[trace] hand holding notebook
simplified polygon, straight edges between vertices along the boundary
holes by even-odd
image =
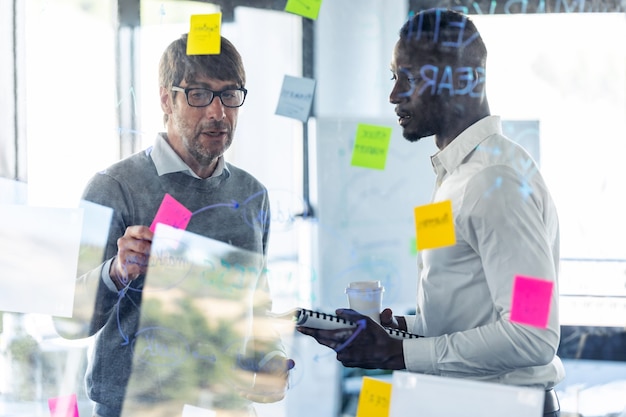
[[[295,308],[281,314],[270,313],[272,317],[291,320],[295,322],[297,326],[307,327],[315,329],[328,330],[333,330],[351,328],[357,328],[357,323],[342,318],[336,315],[302,308]],[[393,339],[409,339],[422,337],[403,330],[389,327],[382,327]]]

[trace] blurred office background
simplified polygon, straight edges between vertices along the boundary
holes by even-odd
[[[380,279],[385,286],[384,301],[398,313],[413,309],[417,274],[412,207],[429,202],[434,178],[428,158],[436,149],[428,139],[412,145],[403,140],[388,98],[391,87],[389,63],[398,32],[411,10],[453,3],[405,0],[323,0],[317,20],[285,12],[285,0],[164,1],[154,0],[0,0],[0,85],[0,177],[27,185],[28,204],[46,207],[76,207],[88,178],[119,159],[150,146],[163,125],[158,93],[158,60],[166,45],[188,30],[190,15],[222,12],[222,33],[237,46],[245,62],[249,95],[241,110],[236,137],[226,159],[252,173],[268,187],[273,210],[269,266],[275,313],[299,306],[329,311],[347,304],[343,290],[349,281]],[[562,269],[560,277],[562,337],[560,352],[568,377],[557,387],[564,415],[623,416],[626,409],[626,235],[625,163],[626,145],[626,10],[623,2],[545,1],[497,2],[454,2],[455,7],[472,15],[489,49],[487,87],[492,113],[502,116],[508,134],[527,148],[538,162],[559,209],[562,234]],[[50,316],[4,312],[0,329],[0,416],[48,416],[47,399],[75,390],[82,415],[89,415],[90,405],[81,386],[89,340],[67,341],[55,334]],[[294,333],[285,342],[297,365],[285,400],[258,408],[259,416],[354,416],[362,375],[385,377],[389,374],[341,368],[330,351]],[[350,155],[358,122],[393,127],[392,139],[384,171],[350,166]],[[285,75],[316,79],[312,116],[305,122],[274,114]],[[0,292],[4,281],[12,278],[0,273]]]

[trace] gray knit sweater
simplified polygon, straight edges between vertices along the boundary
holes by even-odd
[[[262,254],[266,253],[269,228],[269,203],[266,189],[261,183],[248,173],[228,163],[220,176],[203,179],[198,179],[181,172],[158,176],[151,154],[151,147],[121,161],[94,176],[87,185],[83,199],[114,209],[104,260],[114,257],[117,252],[117,239],[123,235],[127,226],[142,225],[150,226],[165,194],[168,193],[190,210],[198,213],[192,216],[186,230],[190,232],[224,242],[236,247]],[[130,374],[133,358],[132,345],[124,342],[120,334],[135,335],[138,329],[144,277],[141,276],[130,284],[134,290],[126,292],[121,303],[119,294],[100,282],[90,332],[96,335],[96,341],[89,363],[86,379],[87,394],[96,404],[96,413],[104,417],[114,417],[119,416]]]

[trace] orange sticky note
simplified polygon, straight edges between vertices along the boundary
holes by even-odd
[[[191,218],[192,212],[170,195],[166,193],[149,229],[154,232],[157,224],[160,223],[179,229],[185,229]]]
[[[414,213],[416,229],[417,250],[431,249],[454,245],[456,241],[454,222],[452,211],[452,204],[450,200],[446,201],[420,206],[414,208]]]
[[[322,0],[288,0],[285,7],[285,11],[305,17],[313,20],[317,19],[321,5]]]
[[[220,54],[221,50],[221,13],[214,13],[216,14],[192,15],[190,19],[190,28],[187,43],[186,55],[201,55]]]
[[[362,381],[362,385],[357,406],[356,417],[388,417],[391,399],[392,384],[391,383],[365,376]]]
[[[392,129],[391,127],[379,126],[364,124],[358,124],[352,158],[350,165],[383,170],[385,167]]]
[[[65,396],[52,398],[48,399],[48,403],[51,417],[79,417],[79,413],[77,403],[77,399],[76,394],[73,394]]]
[[[518,275],[515,278],[512,297],[512,303],[510,321],[528,325],[542,328],[546,328],[550,311],[551,299],[554,282],[546,280]]]

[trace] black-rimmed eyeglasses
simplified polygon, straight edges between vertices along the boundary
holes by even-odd
[[[234,108],[242,106],[245,100],[248,91],[242,87],[234,89],[231,88],[219,91],[215,91],[207,88],[184,88],[173,85],[172,90],[185,93],[188,104],[193,107],[205,107],[210,105],[213,101],[215,97],[219,97],[221,102],[225,107]]]

